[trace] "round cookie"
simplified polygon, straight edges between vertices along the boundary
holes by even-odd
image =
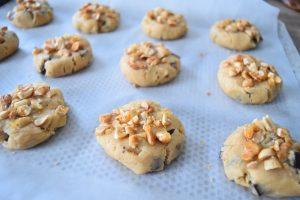
[[[44,42],[43,48],[35,48],[33,51],[33,61],[38,71],[46,76],[52,77],[56,77],[68,75],[88,67],[93,58],[92,50],[90,45],[88,41],[82,37],[78,35],[65,35],[61,37],[53,38],[49,39]]]
[[[52,8],[48,4],[47,0],[17,0],[17,4],[12,11],[11,11],[7,14],[7,18],[15,25],[18,27],[23,28],[31,28],[40,26],[49,23],[53,18]]]
[[[117,160],[137,174],[142,174],[155,171],[161,171],[175,159],[181,153],[185,138],[184,129],[180,121],[170,110],[163,108],[157,103],[151,101],[142,100],[138,101],[132,102],[112,111],[112,113],[105,114],[100,116],[99,120],[101,124],[96,129],[96,137],[99,143],[108,155]]]
[[[14,53],[18,48],[19,44],[19,40],[17,36],[14,32],[8,30],[7,27],[0,27],[0,61],[6,58]]]
[[[273,122],[269,116],[265,116],[262,120],[255,119],[252,123],[240,127],[229,136],[224,143],[221,155],[223,162],[225,173],[228,179],[235,182],[235,183],[251,189],[254,194],[259,195],[263,195],[273,197],[285,197],[300,196],[300,145],[292,139],[287,129],[281,127]]]
[[[282,87],[283,82],[279,75],[273,66],[255,58],[249,55],[239,54],[241,55],[235,55],[230,57],[221,63],[219,69],[217,77],[218,77],[219,85],[228,96],[236,100],[241,103],[246,104],[262,104],[270,102],[278,95]]]
[[[147,13],[144,17],[141,24],[143,32],[147,35],[153,38],[164,40],[174,40],[182,37],[186,34],[187,30],[188,30],[186,21],[183,15],[177,14],[163,8],[156,8],[156,9],[148,11]]]
[[[96,3],[88,3],[83,6],[74,14],[73,19],[73,23],[74,27],[83,32],[90,33],[97,33],[110,32],[114,30],[118,27],[119,23],[119,15],[115,10],[110,8],[110,7]]]
[[[226,19],[217,22],[213,25],[210,31],[210,37],[212,41],[221,46],[227,48],[234,50],[238,50],[240,51],[252,49],[256,47],[262,41],[262,37],[260,32],[257,27],[252,24],[249,22],[243,19],[234,20],[232,19]]]
[[[52,89],[45,83],[38,83],[34,84],[29,84],[17,86],[16,90],[6,95],[0,97],[0,142],[6,149],[26,149],[37,145],[43,142],[53,135],[54,135],[57,128],[65,126],[67,119],[67,113],[69,108],[65,106],[63,95],[60,90],[56,88]]]
[[[158,85],[163,84],[172,80],[176,77],[180,70],[181,65],[179,56],[172,53],[165,47],[161,44],[153,44],[149,42],[142,42],[144,43],[134,44],[127,48],[124,54],[121,59],[120,63],[122,72],[127,79],[132,83],[137,86],[145,87],[150,86],[154,86]]]

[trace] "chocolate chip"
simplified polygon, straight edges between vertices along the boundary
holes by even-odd
[[[263,193],[261,187],[257,184],[252,184],[251,183],[250,188],[252,192],[253,193],[258,196],[261,196]]]
[[[170,55],[177,57],[179,59],[181,57],[173,53]]]
[[[10,136],[6,133],[2,131],[2,133],[0,130],[0,141],[8,141],[9,137]]]
[[[177,144],[176,147],[177,151],[181,151],[182,149],[182,145],[181,144]]]
[[[160,158],[155,158],[152,160],[151,167],[151,171],[156,171],[160,169],[162,167],[163,163],[162,159]]]
[[[168,132],[172,135],[174,133],[175,129],[171,129],[166,131]]]
[[[170,65],[175,68],[177,68],[177,63],[175,62],[170,62]]]
[[[7,3],[8,2],[10,1],[8,0],[1,0],[0,2],[0,6],[1,6]]]
[[[300,169],[300,152],[294,152],[294,160],[291,162],[293,163],[291,163],[294,168]]]
[[[41,69],[40,73],[44,75],[46,74],[46,70],[44,64],[41,68]]]
[[[219,158],[222,159],[222,157],[223,151],[219,151]]]

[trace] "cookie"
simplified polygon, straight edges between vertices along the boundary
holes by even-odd
[[[263,195],[273,197],[285,197],[300,196],[300,145],[292,139],[288,130],[274,123],[269,116],[266,116],[261,120],[256,119],[251,123],[238,128],[227,138],[222,149],[221,156],[223,162],[225,173],[228,179],[235,182],[237,184],[251,189],[252,192],[257,195]]]
[[[48,23],[53,19],[53,14],[52,9],[49,5],[47,1],[48,0],[17,0],[17,4],[12,11],[11,11],[7,14],[7,18],[15,25],[18,27],[23,28],[31,28],[36,27],[47,24]]]
[[[88,3],[83,6],[74,14],[73,19],[73,23],[74,27],[83,32],[90,33],[101,33],[114,31],[118,26],[119,24],[119,14],[115,10],[110,8],[110,7],[96,3]]]
[[[157,103],[151,101],[141,100],[139,101],[132,102],[112,111],[112,113],[104,114],[100,116],[99,120],[101,124],[96,129],[96,137],[99,143],[109,156],[118,161],[137,174],[142,174],[155,171],[161,171],[175,159],[178,157],[182,150],[185,138],[183,126],[180,121],[170,110],[163,108]]]
[[[227,19],[216,22],[213,26],[210,31],[210,37],[212,41],[221,46],[229,49],[242,51],[251,49],[256,48],[261,41],[262,41],[262,37],[260,32],[257,27],[252,24],[249,22],[243,19],[234,20],[232,19]]]
[[[134,44],[126,49],[124,54],[121,59],[120,63],[122,72],[127,79],[132,83],[137,86],[143,87],[152,86],[163,84],[172,80],[176,77],[180,70],[181,65],[179,56],[172,53],[165,47],[161,44],[153,44],[149,42],[142,42],[144,43]]]
[[[164,40],[174,40],[182,37],[186,34],[188,29],[186,21],[183,15],[174,13],[172,11],[162,8],[156,8],[156,9],[148,11],[144,18],[143,18],[141,26],[144,33],[149,36],[153,38]]]
[[[33,51],[33,62],[37,69],[37,71],[50,77],[56,77],[68,75],[88,67],[93,58],[92,50],[90,45],[88,41],[82,37],[78,35],[63,35],[65,36],[53,38],[46,40],[42,48],[35,48]]]
[[[57,128],[65,126],[67,119],[67,115],[69,108],[65,105],[63,96],[60,90],[56,88],[51,89],[50,86],[45,83],[37,83],[35,84],[29,84],[17,86],[16,90],[6,95],[0,97],[0,142],[6,149],[25,149],[33,147],[45,141],[53,135],[54,135]]]
[[[218,77],[219,85],[228,96],[236,100],[241,103],[246,104],[262,104],[270,102],[278,95],[282,87],[283,82],[276,70],[273,66],[255,58],[249,55],[241,54],[239,55],[235,55],[230,57],[221,63],[219,69],[217,77]]]
[[[18,48],[19,44],[19,40],[17,36],[13,31],[10,31],[6,28],[8,27],[0,27],[0,61],[6,58],[14,53],[15,53]]]

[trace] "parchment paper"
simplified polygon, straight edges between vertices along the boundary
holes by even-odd
[[[251,193],[227,180],[224,175],[222,164],[219,158],[219,151],[226,137],[239,126],[268,114],[277,122],[290,129],[294,137],[299,140],[300,97],[298,84],[278,36],[277,25],[278,10],[259,0],[213,0],[209,1],[183,0],[112,0],[100,1],[118,10],[121,15],[121,26],[113,33],[94,35],[83,34],[92,44],[95,59],[90,67],[78,73],[63,78],[46,78],[38,73],[33,66],[31,52],[35,46],[39,47],[48,38],[62,35],[66,33],[79,33],[72,26],[71,19],[74,12],[86,1],[58,0],[50,0],[55,16],[54,21],[46,26],[25,30],[16,28],[5,19],[6,13],[14,6],[12,2],[0,8],[0,24],[5,25],[16,32],[20,39],[20,48],[16,54],[0,63],[0,94],[2,95],[14,89],[16,85],[32,82],[44,81],[61,89],[71,110],[67,126],[58,130],[56,135],[48,141],[32,149],[12,152],[4,149],[0,149],[0,199],[7,200],[14,199],[44,199],[164,199],[257,199]],[[171,109],[182,121],[185,127],[187,140],[184,152],[178,159],[163,171],[139,176],[134,174],[119,163],[108,157],[96,142],[94,130],[98,123],[98,115],[137,99],[152,99]],[[209,28],[215,21],[224,18],[245,18],[257,25],[265,39],[258,48],[247,52],[276,66],[284,81],[283,89],[280,95],[273,103],[257,106],[241,105],[224,95],[218,85],[216,77],[219,63],[232,54],[236,53],[217,46],[209,40]],[[179,40],[162,42],[172,51],[181,56],[182,70],[177,78],[169,84],[151,88],[136,88],[129,84],[122,75],[119,68],[119,60],[125,48],[131,44],[142,41],[160,42],[144,35],[140,29],[140,22],[146,11],[159,6],[184,14],[188,22],[189,31],[186,37]]]

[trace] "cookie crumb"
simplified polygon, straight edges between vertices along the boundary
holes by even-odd
[[[59,161],[55,161],[53,162],[54,166],[57,166],[61,163]]]
[[[207,168],[209,172],[210,171],[212,170],[212,165],[211,164],[207,164]]]
[[[204,56],[204,53],[199,53],[199,57],[201,60]]]
[[[200,140],[200,145],[202,146],[206,145],[206,141],[204,140]]]

